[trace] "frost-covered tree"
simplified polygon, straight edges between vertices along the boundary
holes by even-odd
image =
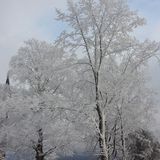
[[[148,131],[143,129],[140,129],[128,134],[127,140],[128,158],[130,160],[158,160],[160,157],[160,144],[152,134]]]
[[[35,94],[40,94],[44,92],[50,92],[54,93],[61,85],[65,79],[66,76],[69,68],[73,62],[74,57],[71,56],[67,57],[67,54],[64,53],[62,49],[56,47],[52,44],[48,44],[47,42],[43,41],[42,42],[34,39],[32,39],[25,42],[25,46],[20,48],[17,55],[12,57],[10,64],[10,74],[12,79],[14,79],[14,83],[17,82],[23,85],[23,87],[29,87],[34,93]]]
[[[69,25],[69,29],[64,31],[60,36],[57,41],[58,44],[62,44],[67,50],[76,52],[79,56],[86,56],[85,61],[81,61],[80,64],[84,64],[86,68],[85,74],[89,77],[88,82],[93,84],[92,91],[94,98],[92,102],[92,119],[94,119],[98,137],[100,152],[100,160],[108,160],[110,156],[109,149],[109,122],[108,118],[111,114],[110,109],[117,106],[118,110],[122,110],[122,105],[125,100],[126,104],[128,94],[131,90],[130,87],[133,83],[132,78],[142,71],[142,66],[146,63],[148,59],[156,54],[159,49],[159,43],[147,41],[140,42],[131,34],[135,28],[144,24],[144,19],[139,17],[136,12],[131,11],[125,1],[121,0],[80,0],[76,2],[70,0],[68,3],[68,9],[66,14],[57,9],[57,19],[61,21],[65,22]],[[122,138],[121,136],[122,143],[122,147],[124,147],[124,141],[123,128],[121,128]],[[125,159],[125,152],[122,148],[122,159]],[[123,126],[123,121],[121,116],[121,126]],[[134,98],[134,92],[132,96],[128,98]],[[122,111],[121,113],[118,115],[122,115]]]
[[[52,153],[56,152],[60,149],[65,151],[69,151],[69,144],[67,140],[67,131],[69,128],[64,127],[70,124],[68,123],[66,113],[70,106],[64,93],[64,89],[63,85],[66,84],[67,79],[71,76],[70,70],[74,61],[75,57],[71,55],[67,56],[62,49],[58,49],[53,45],[33,39],[25,42],[25,46],[20,48],[17,55],[12,58],[10,64],[10,72],[11,78],[14,83],[17,87],[21,89],[26,90],[25,94],[15,99],[10,99],[10,105],[14,106],[20,116],[19,118],[19,122],[15,122],[13,128],[9,128],[15,132],[14,141],[19,133],[19,137],[23,137],[19,140],[27,139],[23,143],[24,146],[26,146],[25,144],[32,146],[35,152],[37,160],[43,160],[47,156]],[[66,146],[67,143],[68,149]]]
[[[144,19],[139,17],[136,12],[130,10],[125,0],[78,0],[76,1],[68,0],[68,10],[65,14],[57,9],[58,19],[65,22],[69,25],[65,31],[61,34],[55,44],[50,44],[46,42],[33,39],[26,41],[23,47],[18,50],[18,54],[11,59],[9,73],[11,81],[8,76],[5,86],[0,87],[0,114],[1,112],[0,123],[1,134],[0,140],[4,140],[5,147],[9,150],[31,150],[32,154],[34,153],[36,160],[52,159],[56,157],[58,152],[74,152],[76,149],[95,152],[101,160],[111,160],[116,159],[126,160],[129,152],[126,142],[127,135],[137,129],[145,126],[153,106],[152,99],[152,94],[148,88],[146,82],[146,78],[144,73],[149,59],[157,54],[159,50],[159,44],[148,40],[141,42],[136,39],[133,35],[134,29],[144,24]],[[13,82],[14,87],[10,87],[10,82]],[[159,153],[156,149],[154,156]]]

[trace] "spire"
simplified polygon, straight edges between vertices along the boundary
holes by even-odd
[[[9,73],[7,74],[6,85],[10,85]]]
[[[3,100],[6,100],[6,98],[11,97],[11,93],[10,84],[9,74],[8,72],[7,77],[4,87],[4,95]],[[0,158],[0,160],[1,160],[1,159]]]

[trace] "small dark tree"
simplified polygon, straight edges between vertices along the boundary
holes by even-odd
[[[160,160],[160,143],[159,142],[155,142],[153,145],[153,151],[151,156],[151,160]]]
[[[9,75],[7,75],[6,84],[6,85],[10,85],[10,82]]]
[[[155,140],[155,138],[149,131],[141,129],[139,129],[132,133],[128,134],[127,141],[128,159],[131,160],[159,160],[160,158],[160,144],[159,142]]]
[[[39,129],[38,132],[38,140],[37,144],[33,147],[36,153],[36,158],[35,156],[36,160],[44,160],[44,156],[43,145],[43,133],[42,129]]]
[[[37,132],[38,136],[38,140],[34,142],[33,140],[34,145],[33,143],[33,148],[35,152],[35,160],[45,160],[47,156],[51,154],[53,152],[54,152],[57,147],[56,146],[52,148],[47,151],[44,151],[44,135],[43,130],[41,127]]]

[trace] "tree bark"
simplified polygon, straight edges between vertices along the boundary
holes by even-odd
[[[124,132],[123,123],[122,116],[120,117],[121,119],[121,128],[120,126],[121,132],[121,140],[122,150],[121,148],[122,152],[122,160],[126,160],[125,147],[125,141]]]
[[[106,126],[105,121],[106,123],[105,118],[105,116],[103,112],[101,110],[99,106],[97,106],[97,111],[99,118],[99,133],[100,131],[99,136],[99,144],[101,152],[100,155],[100,159],[103,160],[108,160],[108,151],[106,139]]]
[[[44,130],[40,129],[38,131],[38,142],[35,148],[36,154],[35,158],[37,159],[35,160],[46,160],[44,158],[43,145],[43,131]]]
[[[117,136],[117,118],[116,118],[113,130],[113,146],[112,157],[115,158],[116,158],[117,151],[116,148],[116,144],[117,138],[116,140]]]
[[[95,82],[96,98],[96,110],[98,115],[99,125],[99,139],[100,155],[100,160],[108,160],[108,149],[106,139],[107,139],[106,136],[106,123],[105,114],[101,107],[99,103],[99,96],[98,81],[99,77],[98,74],[99,73],[95,74]]]

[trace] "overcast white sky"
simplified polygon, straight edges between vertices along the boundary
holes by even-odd
[[[23,41],[27,40],[31,38],[35,38],[52,42],[60,32],[63,27],[58,23],[54,20],[55,16],[54,8],[59,8],[64,9],[66,5],[66,0],[0,0],[0,82],[4,82],[6,78],[6,74],[8,69],[8,64],[11,56],[15,55],[18,49],[23,43]],[[160,0],[129,0],[129,3],[132,9],[140,11],[139,14],[146,18],[148,22],[146,26],[138,30],[136,34],[141,39],[148,38],[154,40],[160,41]],[[159,66],[155,64],[152,65],[153,77],[153,83],[156,87],[159,83],[159,90],[160,88],[160,76],[156,76],[160,73]]]
[[[55,17],[55,13],[54,11],[55,7],[64,9],[63,8],[67,5],[65,5],[65,0],[0,0],[0,82],[1,82],[5,81],[6,75],[6,73],[8,69],[8,64],[11,57],[11,56],[15,55],[18,49],[23,43],[23,41],[27,40],[31,38],[36,38],[41,40],[52,41],[54,40],[60,31],[60,25],[54,21]]]

